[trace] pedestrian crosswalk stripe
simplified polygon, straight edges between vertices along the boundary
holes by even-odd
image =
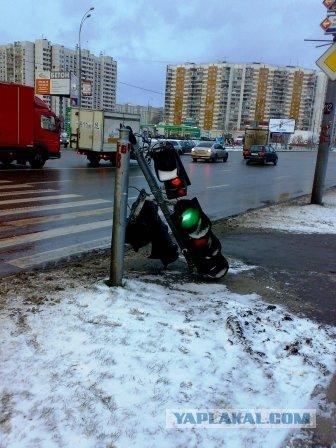
[[[12,265],[18,268],[25,269],[37,265],[53,261],[56,261],[70,256],[97,249],[105,249],[110,246],[111,241],[111,237],[107,237],[69,246],[63,247],[56,249],[48,251],[38,253],[33,255],[22,257],[8,261],[7,264]]]
[[[51,189],[40,189],[36,190],[32,190],[16,191],[18,190],[2,192],[0,194],[1,197],[12,196],[24,195],[38,193],[47,193],[56,192],[59,190]]]
[[[22,227],[30,225],[37,224],[59,221],[68,220],[85,217],[103,215],[103,214],[112,213],[113,209],[114,208],[109,207],[105,208],[81,211],[77,212],[67,213],[55,215],[50,215],[39,217],[25,218],[17,220],[10,221],[4,222],[0,225],[6,227],[0,227],[1,230],[13,229],[13,227]]]
[[[107,220],[99,221],[90,223],[61,227],[39,232],[5,238],[0,239],[0,249],[2,249],[22,244],[26,244],[38,241],[45,239],[53,238],[61,236],[65,236],[86,231],[95,230],[110,227],[112,224],[112,219]]]
[[[72,180],[73,179],[70,179],[66,180],[53,180],[41,181],[31,182],[28,184],[33,185],[37,184],[52,183],[60,183],[71,182]]]
[[[14,189],[17,188],[31,188],[32,186],[31,184],[27,183],[24,183],[20,184],[6,184],[0,185],[0,190]]]
[[[48,205],[37,206],[18,208],[4,210],[0,210],[0,216],[6,216],[20,214],[35,212],[55,210],[58,209],[89,206],[93,205],[97,205],[111,202],[110,200],[100,199],[93,199],[91,200],[84,200],[72,202],[57,203]]]
[[[8,200],[0,201],[0,206],[3,205],[18,203],[33,202],[37,202],[50,200],[57,199],[62,199],[80,197],[80,195],[74,194],[66,194],[64,195],[59,195],[47,196],[30,198],[20,199],[12,199]]]

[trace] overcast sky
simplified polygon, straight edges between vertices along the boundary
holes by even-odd
[[[142,87],[162,94],[153,93],[119,84],[117,90],[117,103],[128,102],[138,104],[163,105],[166,65],[170,63],[227,61],[232,62],[250,62],[255,61],[283,65],[298,65],[308,68],[315,68],[315,61],[327,47],[316,49],[314,43],[303,42],[303,38],[325,38],[319,25],[327,13],[320,0],[167,0],[34,0],[2,1],[1,15],[0,44],[18,40],[33,40],[43,36],[54,42],[72,48],[77,44],[79,23],[83,14],[89,7],[94,6],[95,10],[84,26],[82,34],[83,46],[98,55],[101,51],[114,57],[118,62],[118,81]]]

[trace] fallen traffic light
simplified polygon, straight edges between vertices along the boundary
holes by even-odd
[[[190,200],[180,200],[175,205],[172,219],[176,227],[179,232],[187,250],[191,257],[193,262],[197,268],[198,272],[211,278],[219,278],[223,276],[227,273],[229,266],[227,261],[221,252],[221,243],[211,230],[211,222],[201,208],[198,199],[194,198]]]
[[[190,181],[178,154],[171,143],[167,142],[163,142],[159,147],[153,151],[152,156],[154,163],[156,173],[159,180],[164,183],[166,194],[168,199],[176,199],[187,195],[187,186],[190,185]]]
[[[173,242],[168,232],[168,228],[161,219],[158,213],[158,205],[148,198],[144,190],[142,190],[137,200],[132,206],[131,212],[128,218],[126,228],[125,239],[126,243],[130,244],[136,252],[141,248],[151,243],[152,249],[149,258],[156,259],[160,259],[165,267],[178,259],[179,254],[177,245]]]

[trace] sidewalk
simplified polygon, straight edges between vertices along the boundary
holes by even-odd
[[[335,440],[335,381],[332,376],[335,370],[336,338],[335,317],[335,263],[336,233],[322,234],[297,233],[300,220],[295,221],[292,213],[296,204],[300,213],[310,209],[301,198],[288,206],[272,207],[216,224],[214,228],[222,242],[224,254],[229,255],[232,267],[228,275],[218,283],[205,283],[188,273],[182,258],[163,273],[158,262],[127,252],[125,288],[107,288],[104,284],[109,265],[108,251],[87,255],[57,266],[0,279],[0,308],[2,333],[0,379],[2,389],[0,435],[0,447],[34,446],[127,447],[148,448],[181,446],[185,448],[246,447],[330,448]],[[231,409],[276,408],[286,409],[315,408],[318,414],[317,428],[292,435],[288,429],[165,429],[165,411],[170,408],[212,409],[217,408]],[[319,212],[308,215],[312,225],[304,232],[322,227],[329,222]],[[277,230],[275,216],[293,217],[290,233]],[[333,208],[334,193],[330,195],[332,203],[322,211]],[[276,228],[262,229],[270,221]],[[336,219],[336,213],[331,215],[331,225]],[[327,231],[332,232],[334,227],[328,224]]]

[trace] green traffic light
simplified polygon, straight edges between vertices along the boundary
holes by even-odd
[[[199,209],[189,208],[182,213],[182,222],[181,224],[183,229],[188,229],[192,228],[197,225],[200,219],[200,213]]]

